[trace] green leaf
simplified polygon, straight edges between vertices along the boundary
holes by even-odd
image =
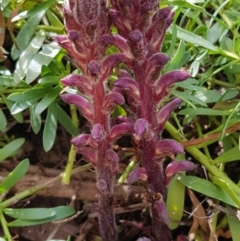
[[[178,176],[178,181],[189,188],[200,193],[210,197],[213,198],[217,199],[226,203],[237,208],[238,208],[237,204],[232,200],[225,190],[222,189],[217,185],[211,182],[204,179],[199,178],[194,176],[180,176],[179,178]]]
[[[196,85],[194,85],[186,81],[182,82],[176,83],[173,85],[179,87],[186,89],[195,91],[208,92],[202,87],[200,87]]]
[[[48,218],[52,217],[56,215],[56,211],[55,211],[51,208],[5,208],[3,211],[5,214],[11,217],[16,219],[35,220],[39,220]]]
[[[167,68],[167,72],[177,69],[178,69],[183,66],[185,62],[185,58],[187,57],[188,53],[187,54],[185,50],[186,48],[184,41],[181,41],[175,54],[173,58],[170,62]]]
[[[29,160],[27,159],[25,159],[19,163],[12,172],[8,174],[8,175],[0,185],[0,194],[1,194],[9,190],[20,180],[21,180],[24,175],[25,175],[29,168]]]
[[[180,38],[180,39],[193,44],[194,45],[200,46],[210,50],[217,51],[218,51],[217,47],[212,44],[211,43],[200,36],[188,31],[183,29],[178,26],[177,27],[177,37]],[[171,27],[167,30],[171,33],[172,33],[172,27],[170,26]]]
[[[19,49],[18,50],[14,44],[12,50],[11,52],[11,55],[13,59],[14,60],[18,59],[21,54],[27,47],[32,39],[33,36],[35,32],[36,28],[40,22],[45,13],[45,11],[42,11],[35,14],[35,15],[30,18],[29,19],[20,30],[17,36],[16,41],[18,45]]]
[[[1,132],[5,132],[6,130],[7,124],[7,120],[5,116],[5,115],[1,109],[0,110],[0,130]]]
[[[178,112],[178,114],[183,115],[200,115],[217,116],[225,116],[230,115],[231,112],[227,111],[215,110],[207,108],[199,108],[195,109],[189,108],[185,108],[187,109],[184,109]]]
[[[209,90],[205,92],[196,91],[195,96],[200,99],[206,103],[213,103],[217,102],[222,98],[222,101],[231,99],[235,97],[239,94],[238,90],[234,89],[230,90],[225,94],[223,98],[222,97],[222,95],[216,90]]]
[[[30,106],[30,116],[31,126],[33,130],[33,131],[35,134],[39,133],[39,132],[41,128],[41,115],[36,115],[35,111],[36,105],[37,104]]]
[[[49,107],[47,116],[46,121],[44,128],[43,135],[43,143],[44,149],[46,152],[50,150],[52,147],[55,141],[57,128],[57,119],[55,113],[55,107],[54,103],[49,106]]]
[[[192,101],[203,106],[207,107],[207,105],[201,100],[193,95],[189,94],[187,91],[183,92],[175,91],[177,90],[172,90],[173,95],[176,95],[174,96],[184,99],[188,99],[186,100]]]
[[[11,110],[13,106],[14,103],[6,98],[3,94],[2,97],[9,110]],[[20,123],[23,123],[23,117],[21,113],[19,113],[11,115]]]
[[[32,83],[41,73],[42,66],[45,65],[47,66],[59,52],[61,49],[61,48],[57,46],[47,45],[49,46],[44,46],[42,51],[39,52],[31,61],[28,67],[28,68],[26,76],[26,83]]]
[[[16,114],[28,108],[37,102],[38,99],[36,99],[29,101],[17,102],[14,104],[13,105],[11,109],[11,114],[13,114],[11,115]]]
[[[46,36],[44,32],[43,31],[39,31],[35,37],[33,39],[28,46],[22,53],[16,65],[15,71],[14,74],[14,81],[15,83],[19,83],[22,79],[23,80],[27,73],[31,60],[31,56],[32,56],[38,52],[38,51],[41,47],[44,41]]]
[[[55,111],[56,117],[58,120],[71,135],[76,136],[80,133],[79,132],[78,127],[74,124],[72,120],[62,108],[57,104],[55,104]]]
[[[38,220],[32,220],[18,219],[12,222],[8,223],[8,226],[11,227],[18,227],[31,226],[40,224],[47,223],[54,221],[61,220],[59,219],[64,219],[74,214],[75,212],[74,208],[67,206],[58,206],[60,207],[51,208],[52,210],[56,212],[56,214],[52,217],[44,219]]]
[[[239,229],[240,222],[237,218],[229,215],[227,216],[228,218],[228,223],[231,233],[232,241],[238,241],[240,236],[240,227]]]
[[[36,115],[40,115],[53,101],[57,98],[61,90],[62,89],[58,86],[56,87],[47,93],[45,97],[38,103],[35,110],[36,114]]]
[[[0,149],[0,162],[4,160],[8,157],[14,154],[23,144],[25,140],[24,138],[18,138],[20,139],[16,139],[3,147],[4,148]]]
[[[38,83],[43,84],[58,84],[61,78],[61,76],[56,76],[48,75],[38,80]]]
[[[170,220],[169,227],[171,230],[176,228],[179,226],[179,222],[181,221],[183,213],[185,196],[185,186],[182,184],[177,180],[177,176],[175,176],[171,181],[168,187],[168,192],[166,206],[167,204],[167,209]]]
[[[64,29],[64,26],[57,16],[50,10],[47,10],[47,17],[49,21],[51,26],[58,27]]]
[[[51,91],[52,88],[40,88],[34,87],[36,88],[33,88],[21,93],[14,93],[8,96],[8,99],[13,101],[20,102],[28,101],[36,99],[38,99],[45,96],[47,92]]]
[[[32,9],[25,11],[24,11],[20,13],[11,20],[14,21],[19,21],[17,20],[28,18],[35,15],[44,10],[45,10],[54,3],[57,1],[55,0],[48,0],[46,1],[45,1]]]

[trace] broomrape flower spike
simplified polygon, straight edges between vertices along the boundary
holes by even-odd
[[[118,134],[113,137],[112,132],[111,120],[110,116],[116,105],[122,105],[125,100],[121,93],[111,91],[106,88],[106,82],[110,77],[113,68],[125,60],[125,54],[118,53],[106,56],[106,50],[112,40],[110,33],[111,20],[110,20],[107,9],[107,1],[103,0],[65,0],[63,5],[65,20],[65,24],[67,32],[67,36],[57,36],[56,41],[67,51],[81,71],[81,75],[72,74],[66,77],[62,80],[63,84],[78,89],[78,94],[62,94],[61,97],[64,102],[76,105],[81,113],[88,121],[91,129],[90,133],[84,133],[72,139],[72,144],[76,146],[77,152],[82,154],[83,158],[93,164],[96,170],[97,176],[97,181],[99,216],[99,224],[101,236],[104,241],[117,241],[118,239],[115,222],[115,216],[113,206],[113,187],[115,174],[118,169],[118,155],[111,148],[114,141],[118,138]],[[120,130],[118,133],[124,133]]]
[[[170,232],[167,226],[169,221],[165,205],[167,189],[167,178],[181,171],[194,169],[193,165],[185,161],[181,163],[174,162],[174,154],[183,153],[183,149],[180,144],[172,140],[162,140],[161,134],[165,124],[168,120],[172,111],[180,106],[181,100],[176,98],[171,100],[165,105],[162,104],[163,99],[170,93],[170,89],[173,84],[177,82],[182,81],[190,77],[187,72],[178,70],[173,71],[160,76],[160,73],[169,60],[169,57],[160,52],[163,40],[165,36],[167,29],[172,22],[174,14],[170,7],[159,9],[159,0],[110,0],[112,9],[108,12],[121,37],[115,37],[113,43],[126,57],[125,63],[129,70],[130,75],[119,73],[119,79],[113,84],[119,93],[124,93],[128,102],[132,112],[132,116],[136,116],[134,127],[134,133],[131,133],[136,144],[142,167],[135,170],[128,176],[128,183],[130,184],[138,180],[144,180],[148,187],[149,195],[158,196],[160,193],[161,199],[153,199],[149,206],[152,219],[151,239],[155,241],[170,241],[171,237]],[[173,161],[166,171],[166,175],[163,166],[163,162],[166,156],[171,157]],[[162,107],[158,110],[159,103]]]
[[[175,98],[163,106],[162,100],[170,93],[170,89],[173,84],[188,78],[189,74],[184,71],[176,70],[160,76],[162,70],[169,60],[168,56],[160,52],[167,29],[171,25],[174,14],[170,8],[159,9],[159,0],[65,0],[64,5],[65,26],[67,31],[67,36],[57,36],[56,40],[68,53],[81,71],[81,75],[72,74],[62,80],[63,84],[78,90],[78,94],[62,94],[61,97],[64,102],[76,105],[83,116],[88,120],[91,131],[80,135],[72,139],[71,143],[76,146],[77,152],[82,154],[83,158],[93,164],[96,170],[97,178],[99,221],[100,233],[103,241],[117,241],[118,237],[116,229],[113,205],[114,197],[113,192],[114,176],[118,169],[119,156],[112,148],[114,142],[123,135],[131,135],[135,143],[142,166],[131,172],[128,178],[128,185],[139,180],[144,182],[150,196],[160,198],[152,198],[149,205],[152,222],[151,233],[147,232],[144,234],[155,241],[171,241],[171,236],[167,225],[169,221],[165,205],[167,189],[167,179],[179,171],[191,170],[195,167],[187,161],[176,163],[174,155],[183,152],[183,148],[176,142],[172,140],[163,140],[161,136],[162,130],[172,111],[180,105],[181,101]],[[120,63],[125,63],[126,71],[118,70],[119,79],[114,82],[112,91],[108,89],[106,83],[112,74],[112,69]],[[111,114],[117,105],[124,105],[125,101],[131,117],[125,117],[111,118]],[[106,55],[106,50],[110,44],[119,49],[119,53]],[[166,156],[171,157],[173,161],[164,171],[163,162]],[[111,34],[110,27],[114,25],[117,30],[118,34]],[[149,240],[146,236],[137,240]],[[113,9],[108,9],[108,4]],[[159,103],[162,107],[158,110]]]

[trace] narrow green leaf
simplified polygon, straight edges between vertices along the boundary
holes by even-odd
[[[60,207],[51,208],[52,210],[56,212],[56,214],[52,217],[44,219],[38,220],[32,220],[18,219],[12,222],[8,223],[8,226],[11,227],[18,227],[31,226],[40,224],[47,223],[54,221],[61,220],[59,219],[64,219],[74,214],[75,212],[74,208],[67,206],[58,206]]]
[[[36,115],[40,115],[53,101],[57,98],[61,90],[62,89],[58,86],[57,86],[48,93],[47,94],[37,105],[35,110],[36,114]]]
[[[36,115],[35,111],[36,105],[37,104],[30,106],[30,116],[31,126],[33,130],[33,131],[35,134],[39,133],[39,132],[41,128],[41,115]]]
[[[188,101],[192,101],[203,106],[207,107],[207,105],[201,100],[193,95],[189,94],[187,91],[183,92],[178,91],[174,90],[172,91],[173,95],[174,95],[180,98],[190,100]]]
[[[14,93],[9,96],[8,97],[9,100],[18,102],[29,101],[34,99],[38,99],[44,97],[48,91],[49,92],[52,89],[50,88],[39,88],[35,87],[35,88],[30,89],[24,92],[18,93]]]
[[[200,36],[188,31],[183,29],[178,26],[177,27],[177,37],[180,38],[180,39],[198,46],[200,46],[210,50],[217,51],[218,51],[217,47],[212,44],[211,43]],[[171,26],[168,30],[171,34],[172,32],[172,27]]]
[[[232,240],[233,241],[239,241],[240,233],[240,223],[239,219],[238,219],[235,217],[229,215],[227,216],[228,218],[228,224],[231,232]]]
[[[4,102],[7,106],[9,110],[11,110],[13,106],[14,103],[6,98],[3,94],[2,97],[4,101]],[[11,115],[19,122],[17,123],[23,123],[23,118],[22,113],[19,113]]]
[[[61,77],[62,76],[56,76],[48,75],[46,76],[45,76],[37,81],[39,82],[37,83],[44,84],[56,84],[60,81]]]
[[[49,21],[51,26],[58,27],[64,29],[64,26],[57,16],[50,10],[47,10],[47,17]]]
[[[73,121],[72,120],[62,108],[57,104],[55,104],[55,111],[56,117],[59,121],[70,134],[74,136],[77,136],[79,133],[78,127],[74,125]]]
[[[57,119],[55,113],[55,105],[53,104],[52,103],[49,107],[47,116],[44,128],[43,135],[43,143],[44,149],[46,152],[50,150],[52,147],[55,141],[57,129]]]
[[[56,211],[55,211],[51,208],[5,208],[3,211],[5,214],[11,217],[16,219],[35,220],[39,220],[48,218],[52,217],[56,215]]]
[[[183,82],[175,83],[174,86],[180,87],[186,89],[195,91],[208,92],[202,87],[200,87],[196,85],[190,84],[189,82],[185,82],[185,81]]]
[[[26,83],[28,83],[28,84],[32,82],[41,74],[41,70],[43,65],[47,66],[59,52],[61,49],[60,47],[51,45],[47,45],[49,46],[44,46],[42,50],[32,59],[28,67],[27,73],[26,76]]]
[[[13,105],[11,109],[11,114],[13,114],[11,115],[16,114],[23,111],[24,110],[28,108],[32,105],[36,103],[38,99],[36,99],[29,101],[17,102],[14,104]]]
[[[40,12],[47,9],[50,6],[57,1],[55,0],[49,0],[45,1],[32,9],[25,11],[24,11],[20,13],[11,20],[14,21],[19,21],[17,20],[28,18],[35,15]]]
[[[24,175],[25,175],[28,170],[30,164],[28,159],[25,159],[19,163],[12,172],[8,174],[8,175],[0,185],[0,194],[1,194],[9,190],[20,180],[21,180]]]
[[[187,109],[184,109],[178,112],[178,114],[183,115],[200,115],[217,116],[226,116],[230,115],[231,112],[227,111],[215,110],[207,108],[199,108],[195,109],[189,108],[185,108]]]
[[[33,36],[36,30],[36,28],[40,22],[45,13],[45,11],[42,11],[35,14],[35,15],[28,19],[28,20],[23,26],[20,30],[17,36],[16,41],[18,45],[19,49],[18,50],[14,44],[12,50],[11,52],[11,55],[13,59],[14,60],[18,59],[23,51],[26,49],[32,39]]]
[[[184,53],[186,53],[185,49],[186,47],[184,41],[181,41],[175,54],[173,58],[170,62],[167,68],[167,72],[180,68],[182,64],[181,63],[184,56]]]
[[[167,204],[167,209],[170,220],[169,227],[171,230],[176,228],[179,226],[179,222],[181,221],[183,213],[185,196],[185,186],[182,184],[177,180],[177,176],[175,176],[171,181],[168,187],[168,192],[166,206]]]
[[[7,124],[7,120],[5,116],[5,115],[1,109],[0,110],[0,130],[1,132],[5,132],[6,130]]]
[[[14,74],[14,81],[15,83],[19,83],[22,79],[23,80],[27,73],[31,60],[30,56],[32,56],[38,52],[38,51],[41,47],[46,37],[44,32],[42,31],[41,31],[37,33],[37,34],[33,39],[28,46],[22,53],[16,65],[15,71]]]
[[[213,103],[217,102],[222,98],[222,101],[231,99],[235,97],[239,94],[238,90],[234,89],[230,90],[225,94],[223,98],[222,97],[222,95],[216,90],[209,90],[205,92],[196,91],[195,96],[200,99],[206,103]]]
[[[204,179],[199,178],[194,176],[182,176],[178,177],[178,181],[179,181],[184,185],[188,187],[193,190],[210,197],[224,202],[234,207],[238,208],[237,204],[232,200],[225,190],[222,189],[217,185],[211,182]]]
[[[24,138],[18,138],[20,139],[16,139],[5,146],[1,149],[0,150],[0,162],[4,160],[8,157],[14,154],[23,144],[25,140]]]

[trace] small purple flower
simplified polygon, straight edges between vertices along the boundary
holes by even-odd
[[[89,120],[92,120],[93,116],[93,107],[88,100],[81,96],[76,94],[62,94],[61,97],[61,99],[65,102],[69,104],[73,104],[79,109],[83,116]]]
[[[127,181],[128,185],[129,185],[139,180],[144,181],[146,181],[148,178],[147,172],[145,168],[141,167],[139,168],[137,168],[132,171],[129,175]]]
[[[173,99],[160,109],[158,113],[157,114],[157,120],[159,125],[159,129],[162,130],[164,129],[164,126],[165,124],[168,120],[172,111],[178,107],[181,103],[182,101],[178,98],[174,98],[176,99]]]
[[[174,140],[170,139],[166,139],[159,141],[156,146],[156,153],[157,155],[161,155],[167,152],[167,153],[171,153],[176,154],[184,153],[184,150],[181,144],[180,144]]]
[[[182,171],[190,171],[195,169],[196,168],[195,164],[189,161],[174,161],[170,163],[166,168],[165,173],[167,177],[170,177]]]
[[[134,127],[132,123],[121,123],[119,124],[118,124],[112,127],[110,131],[110,139],[112,140],[116,140],[122,136],[123,135],[128,135],[134,133]]]
[[[97,152],[92,148],[88,147],[80,147],[82,148],[78,148],[77,152],[81,154],[85,157],[86,161],[87,161],[95,165],[97,164],[97,160],[98,160],[97,156]]]
[[[170,221],[169,218],[167,211],[166,206],[163,200],[163,198],[160,198],[160,200],[156,200],[154,203],[154,208],[157,210],[159,217],[163,222],[164,223],[167,225],[168,225]]]

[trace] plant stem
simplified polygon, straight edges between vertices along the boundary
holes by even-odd
[[[6,218],[5,220],[4,213],[3,215],[1,208],[0,210],[0,217],[1,223],[4,233],[5,237],[7,241],[11,241],[13,240],[8,228]]]
[[[230,179],[214,165],[211,162],[208,157],[203,154],[199,149],[193,146],[188,146],[190,147],[185,147],[186,151],[189,153],[207,169],[209,173],[217,178],[224,180],[237,195],[240,195],[240,187],[239,187]],[[186,138],[180,134],[176,128],[168,122],[165,124],[165,128],[173,138],[179,142],[186,141]]]
[[[71,145],[70,150],[68,155],[68,159],[67,163],[62,179],[63,184],[69,185],[68,184],[70,183],[70,179],[74,164],[76,155],[76,150],[73,145]],[[70,105],[71,118],[72,118],[74,124],[77,126],[79,125],[79,121],[77,117],[76,108],[74,105]]]

